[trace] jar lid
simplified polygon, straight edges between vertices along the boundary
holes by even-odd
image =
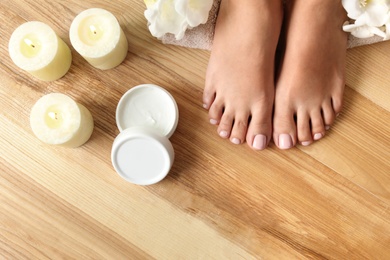
[[[178,109],[177,104],[171,94],[164,89],[156,85],[150,84],[143,84],[132,88],[123,95],[118,104],[116,112],[116,122],[119,129],[121,131],[128,128],[138,126],[154,128],[156,131],[169,139],[176,129],[178,122]]]
[[[159,134],[155,129],[142,127],[131,127],[121,132],[114,141],[112,149],[111,157],[113,165],[118,174],[126,180],[132,183],[140,185],[148,185],[156,183],[166,177],[172,166],[174,159],[174,150],[172,145],[168,138]]]

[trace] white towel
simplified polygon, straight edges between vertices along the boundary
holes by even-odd
[[[163,36],[161,40],[165,44],[170,44],[177,45],[190,48],[194,48],[207,50],[211,50],[213,41],[214,32],[215,24],[217,19],[219,7],[221,0],[214,0],[212,8],[210,11],[208,20],[206,24],[202,24],[195,28],[187,30],[184,37],[180,40],[176,40],[173,34],[167,34]],[[363,39],[354,37],[355,36],[350,35],[348,41],[348,48],[371,44],[383,41],[381,37],[376,36],[368,38]]]

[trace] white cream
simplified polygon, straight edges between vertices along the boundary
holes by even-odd
[[[136,126],[149,127],[155,129],[162,135],[169,137],[172,135],[176,128],[178,120],[178,110],[177,105],[172,96],[165,90],[157,86],[150,84],[144,84],[130,89],[120,100],[117,110],[117,121],[118,127],[121,131],[128,128]]]

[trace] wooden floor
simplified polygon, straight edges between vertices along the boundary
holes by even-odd
[[[254,152],[245,145],[235,146],[217,136],[215,127],[209,124],[207,112],[202,108],[201,98],[209,52],[164,45],[149,35],[143,15],[144,6],[142,0],[94,1],[59,0],[45,1],[1,0],[0,5],[0,237],[0,259],[7,259],[143,259],[147,258],[168,259],[301,259],[309,258],[358,259],[390,259],[390,41],[348,50],[347,85],[343,112],[324,139],[309,147],[299,147],[286,151],[277,150],[274,145],[262,152]],[[37,80],[17,68],[8,56],[8,41],[13,30],[23,22],[37,20],[47,23],[70,45],[68,30],[75,15],[89,7],[102,7],[114,13],[120,22],[129,41],[129,52],[125,62],[115,69],[102,71],[93,68],[72,49],[73,63],[69,73],[60,80],[48,83]],[[160,183],[150,186],[137,186],[126,182],[118,176],[111,165],[110,156],[111,146],[118,131],[115,122],[115,108],[122,94],[132,87],[143,83],[152,83],[165,87],[176,99],[180,112],[180,121],[176,132],[171,138],[176,154],[176,159],[170,174]],[[95,129],[89,142],[77,149],[67,149],[43,145],[33,134],[29,125],[29,114],[32,106],[43,94],[58,92],[70,95],[89,109],[95,119]]]

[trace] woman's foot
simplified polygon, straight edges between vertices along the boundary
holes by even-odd
[[[347,17],[340,0],[314,0],[310,1],[304,0],[289,0],[286,7],[286,43],[285,52],[277,82],[275,97],[275,107],[273,123],[273,138],[276,145],[282,149],[288,149],[299,143],[305,146],[323,137],[326,130],[330,127],[341,110],[344,87],[344,76],[346,53],[347,35],[342,30],[342,26]]]
[[[283,9],[281,1],[257,0],[251,0],[243,2],[239,0],[222,0],[216,26],[212,52],[207,70],[205,88],[203,97],[204,107],[209,110],[209,117],[212,124],[218,125],[217,132],[223,138],[229,138],[232,143],[240,144],[246,141],[253,149],[262,150],[268,145],[272,135],[272,115],[274,96],[274,65],[275,53],[282,23]]]

